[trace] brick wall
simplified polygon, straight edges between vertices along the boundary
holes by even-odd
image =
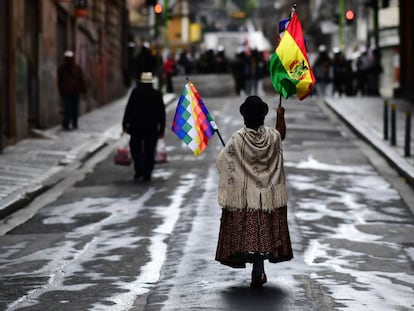
[[[61,122],[61,104],[56,84],[57,70],[63,58],[63,52],[67,49],[74,49],[76,60],[84,70],[89,90],[87,98],[81,101],[81,114],[92,110],[121,96],[126,92],[123,75],[127,45],[125,39],[125,24],[122,20],[125,14],[125,0],[89,0],[88,17],[75,18],[73,14],[73,2],[52,0],[13,0],[1,5],[1,25],[0,37],[5,44],[0,46],[0,77],[5,82],[1,88],[0,117],[0,151],[5,146],[29,136],[32,128],[44,129],[57,125]]]

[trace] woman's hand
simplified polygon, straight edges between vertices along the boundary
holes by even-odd
[[[276,125],[276,129],[280,132],[282,140],[284,140],[286,135],[286,125],[284,117],[285,109],[281,104],[279,104],[276,111],[277,112]]]
[[[285,111],[285,109],[282,105],[278,105],[277,109],[276,111],[278,115],[284,115]]]

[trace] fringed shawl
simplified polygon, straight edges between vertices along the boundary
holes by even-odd
[[[226,145],[217,156],[216,163],[219,175],[218,201],[221,206],[230,209],[251,209],[255,210],[260,209],[270,212],[280,207],[287,205],[287,198],[283,165],[282,141],[280,133],[275,129],[265,126],[261,126],[257,131],[249,128],[243,128],[234,133]]]

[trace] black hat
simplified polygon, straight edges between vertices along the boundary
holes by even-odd
[[[268,105],[264,102],[262,101],[260,97],[256,96],[253,95],[246,98],[245,102],[240,106],[240,112],[244,118],[263,118],[267,115],[268,111]]]

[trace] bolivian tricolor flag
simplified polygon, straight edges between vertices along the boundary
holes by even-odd
[[[286,99],[292,95],[296,94],[299,99],[301,100],[307,97],[311,90],[315,82],[315,80],[308,58],[303,34],[301,25],[295,11],[294,11],[281,39],[275,51],[272,55],[270,61],[270,73],[272,82],[274,89]]]
[[[203,101],[193,83],[190,80],[185,86],[183,91],[179,99],[172,125],[172,130],[193,152],[196,156],[202,153],[207,146],[209,138],[214,134],[216,126]]]

